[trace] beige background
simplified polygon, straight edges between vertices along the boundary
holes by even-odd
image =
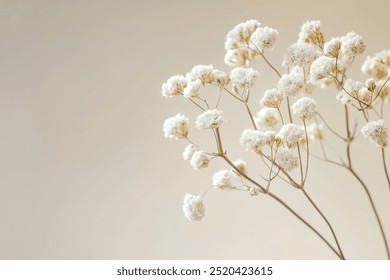
[[[172,75],[188,71],[196,64],[212,64],[221,70],[230,71],[223,62],[225,33],[240,22],[253,17],[280,31],[280,39],[274,51],[268,55],[279,69],[284,50],[296,40],[301,24],[308,19],[320,19],[327,39],[353,30],[362,35],[367,45],[367,55],[389,48],[388,31],[389,1],[228,1],[54,1],[0,0],[0,258],[5,259],[310,259],[334,259],[333,254],[317,237],[289,213],[267,198],[252,198],[246,193],[212,191],[206,198],[207,215],[201,223],[190,223],[182,214],[181,205],[185,192],[200,193],[211,184],[210,175],[224,165],[220,162],[213,163],[209,169],[196,172],[180,157],[185,143],[163,139],[162,126],[164,119],[180,111],[194,118],[198,111],[182,99],[164,100],[160,94],[161,83]],[[333,166],[313,161],[307,189],[333,223],[348,258],[369,259],[385,257],[378,229],[366,198],[361,188],[351,176]],[[369,184],[390,239],[390,204],[378,150],[361,137],[353,150],[355,165]],[[221,104],[228,120],[222,132],[229,152],[233,157],[247,157],[251,164],[257,162],[237,145],[240,131],[250,125],[242,109],[229,98],[224,98]],[[274,189],[331,239],[328,229],[298,192],[279,183]],[[320,108],[336,128],[343,132],[342,109],[335,100],[335,92],[330,90],[316,93]],[[275,77],[261,60],[253,64],[262,74],[250,105],[256,110],[261,93],[276,83]],[[210,135],[193,130],[190,135],[200,142],[206,142]],[[356,60],[354,77],[363,78],[359,71],[363,56]],[[330,138],[336,147],[341,144]]]

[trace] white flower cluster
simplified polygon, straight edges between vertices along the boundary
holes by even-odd
[[[276,161],[280,167],[286,171],[291,171],[299,166],[299,160],[298,156],[294,150],[288,148],[282,147],[277,152],[276,157]]]
[[[275,137],[275,133],[272,131],[262,131],[250,129],[245,129],[247,130],[244,130],[240,138],[240,144],[245,147],[246,151],[252,151],[261,154],[262,152],[262,147],[266,145],[272,145],[273,142]]]
[[[314,115],[316,112],[316,107],[317,107],[316,103],[313,98],[307,97],[302,97],[291,106],[292,112],[294,114],[298,116],[302,119],[311,119]]]
[[[304,130],[299,126],[293,123],[289,123],[291,124],[286,124],[282,126],[280,130],[276,135],[275,137],[280,140],[284,143],[290,148],[295,147],[300,140],[303,136],[304,134]]]
[[[312,44],[306,43],[295,43],[288,48],[285,58],[285,64],[289,67],[299,66],[302,67],[310,67],[311,63],[317,58],[321,55],[321,49],[317,46]]]
[[[198,195],[186,194],[184,198],[183,205],[183,211],[185,216],[188,220],[195,221],[199,221],[204,217],[205,213],[205,208],[203,204],[203,197]]]
[[[273,127],[277,124],[279,118],[278,116],[278,112],[277,110],[273,108],[269,108],[265,107],[266,108],[263,108],[259,111],[254,119],[258,127],[262,127],[266,128]]]
[[[230,171],[226,170],[221,170],[217,172],[212,176],[213,186],[217,187],[224,190],[228,190],[232,189],[231,175]]]
[[[232,69],[230,76],[230,79],[232,83],[233,90],[237,93],[248,90],[253,87],[253,86],[255,82],[259,77],[259,72],[251,68],[235,67],[237,68]]]
[[[285,97],[296,96],[297,96],[303,93],[305,89],[305,85],[304,76],[303,72],[301,71],[297,68],[295,68],[291,73],[282,75],[282,76],[278,82],[277,87],[278,92],[282,93]]]
[[[225,44],[226,53],[224,59],[226,64],[233,67],[243,66],[247,66],[255,57],[264,52],[264,50],[273,48],[275,43],[279,36],[279,32],[275,29],[266,26],[261,28],[261,23],[258,21],[253,19],[239,24],[227,33]]]
[[[390,68],[390,50],[383,50],[372,57],[368,56],[364,62],[362,66],[362,71],[363,73],[374,77],[378,80],[382,79],[389,76],[390,75],[388,72]]]
[[[379,119],[381,120],[368,122],[365,126],[362,127],[361,132],[367,139],[368,137],[370,141],[374,143],[379,147],[380,147],[384,148],[388,146],[388,136],[387,129],[384,124],[384,119]]]
[[[263,96],[259,103],[263,106],[265,107],[272,108],[279,108],[284,98],[283,93],[276,88],[274,88],[265,91]]]
[[[303,24],[300,31],[299,36],[298,42],[301,43],[308,43],[316,45],[322,48],[324,44],[324,38],[323,34],[320,29],[321,24],[318,20],[316,21],[308,21]]]
[[[206,111],[197,117],[195,124],[195,126],[199,129],[210,129],[217,128],[222,124],[224,120],[222,116],[222,111],[220,111],[216,109],[212,109]]]
[[[179,113],[179,114],[176,115],[165,120],[163,127],[164,135],[166,138],[170,138],[178,140],[179,139],[185,139],[187,136],[189,132],[189,127],[188,129],[189,122],[188,118],[183,115]]]
[[[323,134],[324,127],[322,124],[312,123],[306,127],[306,131],[307,133],[308,139],[306,139],[305,134],[301,139],[301,144],[306,143],[306,141],[313,141],[320,140],[324,139],[324,132]],[[301,128],[304,129],[304,127]]]

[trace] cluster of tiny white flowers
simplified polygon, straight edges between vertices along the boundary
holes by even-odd
[[[210,160],[206,153],[204,151],[200,150],[196,151],[195,150],[190,160],[190,163],[193,167],[196,170],[208,167]]]
[[[329,77],[330,75],[334,75],[336,64],[336,59],[332,57],[330,57],[323,55],[318,58],[311,64],[310,71],[310,77],[312,81],[316,81]]]
[[[187,81],[186,77],[185,77],[181,75],[175,75],[168,79],[162,86],[162,95],[167,98],[170,97],[183,95],[184,88],[187,86],[188,81]]]
[[[302,93],[304,92],[305,88],[304,76],[303,72],[297,71],[292,71],[291,73],[282,75],[282,76],[278,82],[277,87],[278,91],[284,95],[285,96],[297,96]]]
[[[258,127],[273,127],[277,124],[278,120],[278,112],[277,110],[273,108],[269,108],[265,107],[266,108],[262,108],[257,114],[255,118],[255,121]]]
[[[221,170],[217,172],[212,176],[213,186],[217,187],[221,189],[226,190],[232,189],[231,174],[228,170]]]
[[[363,73],[374,77],[378,80],[379,80],[388,76],[390,76],[388,72],[390,68],[390,50],[383,50],[372,57],[368,56],[367,57],[363,64],[361,69]]]
[[[265,107],[272,108],[279,108],[284,98],[283,93],[276,88],[274,88],[265,91],[263,96],[259,103],[263,106]]]
[[[292,112],[293,114],[298,116],[303,119],[309,119],[313,117],[316,112],[316,107],[317,107],[316,103],[313,98],[307,97],[303,97],[298,100],[291,106]]]
[[[388,136],[387,129],[384,124],[384,120],[382,119],[378,119],[380,120],[368,122],[365,126],[362,127],[361,132],[363,135],[378,146],[384,148],[388,146]]]
[[[188,220],[195,221],[199,221],[204,217],[205,213],[205,208],[203,204],[203,197],[198,195],[186,194],[184,198],[183,205],[183,211],[185,216]]]
[[[343,38],[342,36],[342,40],[341,51],[346,55],[351,56],[355,56],[364,53],[366,47],[361,36],[354,32],[348,32]]]
[[[261,153],[262,149],[262,147],[266,145],[270,140],[270,136],[265,134],[265,132],[257,130],[251,129],[247,129],[245,130],[244,130],[240,138],[240,144],[244,147],[245,147],[246,151],[253,151],[257,153]]]
[[[200,79],[196,79],[196,80],[188,82],[186,87],[184,88],[183,92],[183,96],[187,98],[194,98],[198,96],[202,85],[202,81]]]
[[[288,48],[285,58],[285,64],[289,67],[299,66],[302,67],[309,67],[312,62],[318,57],[321,55],[321,49],[318,47],[312,44],[306,43],[295,43]]]
[[[261,51],[266,50],[264,49],[269,49],[273,48],[274,45],[279,36],[279,32],[275,29],[266,26],[266,27],[261,28],[257,28],[250,38],[250,45],[253,49],[257,49]]]
[[[248,90],[253,87],[253,86],[255,82],[259,77],[259,72],[251,68],[235,67],[237,68],[232,69],[230,76],[230,79],[232,83],[233,90],[236,92],[240,92],[244,90]]]
[[[303,24],[300,31],[299,36],[298,42],[303,43],[309,43],[322,47],[324,43],[324,37],[320,29],[321,24],[320,21],[316,20],[317,21],[308,21]]]
[[[217,128],[222,124],[224,120],[222,116],[222,111],[220,111],[216,109],[212,109],[206,111],[197,117],[195,124],[196,128],[201,129],[208,129]]]
[[[285,147],[281,147],[277,152],[276,157],[276,161],[279,166],[283,169],[287,171],[291,171],[299,166],[299,160],[297,155],[295,151],[293,150]]]
[[[281,140],[284,143],[290,148],[296,146],[296,145],[304,135],[304,130],[299,126],[293,123],[289,124],[286,124],[281,127],[280,131],[276,134],[276,138]]]
[[[187,136],[189,132],[189,119],[180,113],[176,115],[165,120],[163,127],[164,135],[166,138],[177,139],[185,139]]]
[[[198,65],[194,66],[191,72],[187,74],[187,79],[190,80],[194,81],[195,80],[199,80],[201,81],[203,85],[210,83],[212,83],[214,80],[214,69],[213,65]]]
[[[183,156],[184,160],[191,160],[193,156],[193,155],[195,152],[200,150],[199,147],[196,146],[192,144],[188,144],[185,148],[183,152]]]

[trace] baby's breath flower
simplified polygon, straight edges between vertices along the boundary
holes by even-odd
[[[183,95],[184,88],[187,86],[187,78],[181,75],[175,75],[168,79],[162,86],[162,96],[166,97],[166,98],[170,97]]]
[[[189,127],[188,129],[189,122],[188,118],[183,115],[179,113],[179,114],[176,115],[165,120],[163,127],[164,135],[166,138],[177,139],[175,140],[181,139],[185,139],[187,136],[189,132]]]
[[[365,82],[365,86],[369,91],[373,92],[375,90],[376,86],[376,84],[375,79],[371,78],[367,79]]]
[[[303,92],[305,88],[304,75],[302,72],[295,71],[288,74],[284,74],[280,79],[278,82],[277,87],[278,91],[282,93],[285,96],[297,96]]]
[[[258,112],[256,118],[255,116],[255,121],[259,128],[260,127],[272,127],[276,125],[278,121],[278,112],[276,109],[272,108],[266,108],[268,107],[264,108],[263,108]]]
[[[303,43],[309,43],[322,47],[324,43],[324,37],[320,29],[320,25],[321,25],[320,21],[306,21],[302,26],[300,31],[299,36],[298,42]]]
[[[281,127],[280,131],[276,134],[276,138],[280,139],[283,143],[288,144],[286,145],[290,148],[294,147],[303,136],[304,134],[304,130],[299,126],[295,124],[286,124]]]
[[[257,153],[261,153],[261,148],[265,145],[267,144],[267,140],[270,138],[266,136],[264,132],[256,130],[251,129],[247,129],[245,130],[244,130],[240,138],[240,144],[245,147],[246,151],[253,151]]]
[[[203,85],[207,84],[208,83],[212,83],[214,79],[213,72],[214,68],[213,65],[197,65],[195,66],[194,66],[191,72],[187,74],[187,78],[191,80],[201,80]]]
[[[186,160],[191,160],[193,156],[193,155],[195,152],[201,150],[198,147],[192,144],[190,144],[186,146],[183,153],[183,158]]]
[[[260,99],[260,104],[265,107],[272,108],[279,108],[281,103],[283,99],[283,93],[281,93],[278,89],[274,88],[272,89],[266,90],[261,100]]]
[[[302,97],[291,106],[292,111],[294,115],[298,115],[300,118],[305,119],[309,119],[313,117],[316,112],[316,107],[317,107],[316,103],[313,98],[307,97]]]
[[[262,51],[266,49],[271,49],[278,38],[279,36],[279,32],[275,29],[266,26],[266,27],[261,28],[257,28],[250,38],[250,45],[253,49]]]
[[[333,38],[329,41],[324,44],[324,54],[328,56],[331,56],[337,58],[339,54],[341,47],[342,42],[340,38],[336,37],[337,38]]]
[[[380,147],[384,148],[388,146],[388,136],[387,129],[384,124],[384,119],[379,119],[381,120],[368,122],[361,130],[361,133],[372,142],[376,144],[379,148]]]
[[[225,50],[238,49],[242,47],[247,47],[249,44],[249,40],[255,30],[260,27],[261,23],[257,20],[252,19],[241,23],[235,26],[233,29],[228,32],[226,36],[225,46]]]
[[[226,190],[232,189],[231,177],[231,173],[227,170],[221,170],[217,172],[212,176],[213,186],[217,187],[221,189]]]
[[[255,81],[258,79],[259,75],[258,71],[255,70],[251,68],[235,67],[237,68],[232,69],[230,76],[232,83],[233,88],[235,88],[243,90],[248,90],[253,86]]]
[[[310,76],[312,81],[317,81],[328,77],[332,74],[334,75],[336,68],[335,70],[336,64],[336,60],[337,59],[326,56],[321,56],[315,60],[311,65],[310,70]]]
[[[228,84],[230,80],[228,75],[224,72],[219,70],[214,70],[212,74],[214,79],[214,81],[213,82],[220,86],[222,88],[223,88]]]
[[[351,103],[352,101],[352,97],[342,90],[342,91],[339,92],[336,96],[336,100],[340,101],[343,105],[346,105]]]
[[[372,92],[367,89],[366,87],[362,87],[358,92],[358,99],[363,102],[367,104],[370,104],[372,99]]]
[[[196,79],[196,80],[189,82],[188,83],[186,89],[185,87],[183,93],[184,97],[189,98],[194,98],[198,96],[200,91],[201,85],[202,87],[202,82],[200,79]]]
[[[252,60],[256,57],[256,53],[253,51],[247,48],[240,48],[242,49],[237,49],[227,50],[227,51],[224,58],[224,62],[229,66],[234,67],[247,66],[251,60]]]
[[[199,150],[194,152],[190,161],[190,163],[196,171],[202,168],[207,168],[209,164],[210,160],[207,155],[204,151]]]
[[[224,120],[222,116],[222,111],[220,111],[216,109],[212,109],[206,111],[197,117],[195,124],[196,128],[201,129],[208,129],[217,128],[221,125]]]
[[[195,221],[199,221],[204,217],[205,213],[205,208],[203,204],[203,197],[198,195],[186,194],[184,198],[183,205],[183,211],[185,216],[188,220]]]
[[[295,152],[292,150],[288,148],[283,147],[279,149],[278,150],[276,156],[276,161],[279,166],[286,171],[291,171],[299,166],[299,159]]]
[[[371,57],[367,57],[363,64],[361,69],[363,73],[374,77],[378,79],[378,80],[388,76],[390,75],[388,72],[390,69],[390,50],[384,50]]]
[[[245,161],[240,159],[233,162],[234,166],[240,171],[240,173],[238,172],[233,168],[231,168],[231,172],[236,175],[240,177],[242,176],[241,174],[247,175],[248,174],[247,165]]]
[[[385,84],[386,81],[384,80],[379,80],[377,83],[376,89],[375,92],[375,97],[378,93],[379,95],[379,97],[383,99],[385,101],[389,102],[390,94],[390,83],[388,82]]]
[[[361,54],[365,51],[366,47],[361,36],[354,32],[350,32],[345,35],[347,36],[342,37],[342,42],[341,49],[342,53],[348,56],[353,57],[359,54]]]
[[[285,57],[285,64],[289,67],[299,66],[302,67],[308,67],[315,59],[321,55],[321,50],[316,46],[311,44],[305,43],[295,43],[288,48],[287,53]]]

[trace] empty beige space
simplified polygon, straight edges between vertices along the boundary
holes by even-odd
[[[181,158],[185,142],[164,139],[162,129],[163,120],[179,112],[187,114],[193,124],[198,110],[183,98],[161,98],[161,84],[172,75],[184,74],[197,64],[213,64],[216,68],[229,72],[229,67],[223,63],[225,34],[238,23],[253,18],[280,31],[280,39],[268,56],[279,70],[286,48],[296,41],[301,25],[307,20],[320,19],[326,39],[353,31],[363,36],[367,47],[366,56],[389,48],[388,23],[389,1],[232,1],[140,1],[124,0],[68,1],[0,0],[0,259],[335,259],[333,253],[306,227],[288,212],[267,197],[250,197],[246,192],[226,192],[214,190],[205,199],[206,215],[202,222],[189,222],[182,213],[182,201],[185,193],[201,194],[210,184],[213,172],[226,167],[221,160],[213,162],[208,169],[196,171]],[[340,168],[312,160],[307,189],[330,220],[338,234],[347,259],[384,259],[385,253],[379,230],[365,194],[354,178]],[[390,196],[381,165],[380,150],[361,136],[353,147],[353,159],[356,168],[368,183],[390,240]],[[221,106],[228,119],[221,132],[228,151],[234,158],[247,158],[251,170],[256,170],[256,159],[239,146],[239,137],[242,130],[251,126],[244,109],[228,96],[223,96]],[[300,193],[281,182],[273,189],[331,240],[329,229]],[[314,95],[328,121],[344,134],[343,107],[335,100],[336,90],[318,90]],[[257,59],[252,64],[261,74],[249,104],[255,112],[260,108],[258,102],[263,92],[276,84],[277,79],[263,61]],[[191,128],[191,135],[200,142],[211,146],[212,134]],[[356,59],[351,74],[356,79],[366,79],[360,71],[364,55]],[[329,137],[338,152],[344,153],[336,139]],[[389,116],[389,103],[384,111]]]

